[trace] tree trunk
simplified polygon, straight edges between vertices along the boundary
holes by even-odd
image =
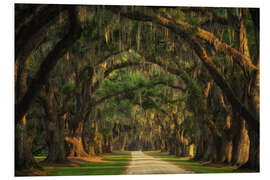
[[[223,139],[222,142],[221,151],[219,156],[219,160],[218,161],[222,163],[230,163],[232,159],[232,141],[231,139],[227,140],[229,139]]]
[[[96,156],[95,147],[95,141],[97,137],[96,136],[96,130],[95,123],[93,120],[91,123],[91,127],[89,135],[88,146],[88,155],[92,157],[95,156]]]
[[[225,163],[230,163],[232,159],[232,149],[233,145],[231,131],[231,113],[228,112],[227,107],[224,102],[223,97],[222,100],[222,106],[223,106],[225,111],[224,128],[224,134],[221,138],[221,147],[218,159],[218,162]]]
[[[244,168],[248,168],[256,171],[259,172],[260,168],[260,140],[259,135],[260,137],[260,131],[255,131],[253,127],[249,125],[248,128],[248,134],[250,141],[249,158],[247,162],[241,167]],[[258,87],[253,91],[255,91],[254,93],[256,94],[251,101],[253,106],[252,107],[256,113],[257,118],[259,119],[259,89]]]
[[[194,144],[190,144],[192,145],[189,145],[188,156],[193,158],[194,156]]]
[[[65,161],[66,160],[66,156],[64,138],[64,122],[63,118],[59,118],[56,114],[54,114],[51,120],[48,124],[47,129],[46,127],[47,136],[48,152],[48,156],[45,160],[45,162],[49,164],[54,163],[61,163]]]
[[[22,119],[16,122],[15,123],[15,170],[28,169],[33,168],[31,167],[37,168],[39,167],[34,158],[32,152],[32,144],[34,137],[34,133],[35,135],[34,129],[28,129],[27,126],[28,126],[26,116],[25,114]],[[27,90],[27,65],[29,60],[27,60],[27,61],[23,63],[21,62],[17,62],[15,68],[15,72],[16,72],[15,76],[16,82],[15,86],[16,90],[15,97],[15,103],[19,102]]]
[[[48,156],[45,160],[45,162],[49,164],[54,163],[61,163],[65,161],[66,159],[65,155],[64,138],[64,134],[57,128],[52,128],[54,129],[50,129],[48,133]]]
[[[22,120],[24,121],[19,124],[18,123],[16,127],[15,144],[15,170],[29,169],[34,167],[35,168],[40,168],[40,166],[38,165],[33,157],[32,152],[32,148],[33,136],[28,134],[25,122],[26,124],[26,117],[24,116]]]
[[[89,155],[85,152],[83,143],[82,138],[83,137],[79,136],[77,137],[65,137],[65,140],[69,149],[68,152],[67,156],[72,157],[86,157]]]
[[[88,155],[91,157],[96,156],[95,150],[95,146],[93,142],[89,142],[88,147]]]
[[[107,153],[111,153],[113,148],[112,145],[112,137],[109,135],[107,135],[105,141],[106,139],[104,152]]]
[[[67,156],[74,157],[87,157],[88,155],[85,151],[83,143],[82,135],[83,133],[83,126],[84,122],[81,120],[75,130],[73,135],[70,131],[70,133],[69,136],[65,137],[65,140],[69,149],[68,152]],[[83,119],[87,117],[83,116],[78,116]]]
[[[208,138],[206,142],[207,142],[206,146],[206,150],[203,155],[202,160],[206,161],[215,162],[217,159],[217,148],[216,141],[211,133],[206,137]]]
[[[28,110],[34,98],[41,90],[43,85],[47,83],[50,71],[51,71],[58,61],[67,51],[80,36],[81,34],[81,29],[80,24],[77,18],[77,14],[76,9],[74,6],[70,6],[68,9],[69,18],[70,22],[70,27],[69,32],[65,35],[63,39],[59,41],[53,49],[53,50],[49,52],[47,56],[44,60],[40,66],[40,68],[36,74],[36,75],[30,84],[28,89],[25,93],[21,100],[15,104],[15,120],[19,122]]]
[[[251,77],[247,83],[248,84],[246,92],[247,92],[248,96],[246,101],[249,108],[253,113],[253,114],[256,119],[258,124],[259,124],[260,99],[259,92],[260,87],[259,86],[260,82],[260,78],[259,71],[255,71],[257,72],[250,72],[250,77]],[[250,141],[250,147],[248,157],[248,161],[242,166],[239,168],[248,168],[259,172],[259,127],[257,131],[251,124],[248,124],[248,134]],[[246,10],[242,9],[240,9],[241,14],[239,35],[240,43],[240,51],[247,56],[249,56],[248,42],[246,29],[244,23],[244,21],[246,17]],[[259,47],[259,25],[257,20],[259,20],[259,17],[254,17],[254,14],[252,13],[253,20],[255,24],[255,28],[256,42]],[[253,62],[259,70],[259,49],[257,49]],[[256,11],[257,16],[259,15],[258,11],[257,13]]]
[[[255,130],[249,130],[250,144],[249,156],[249,160],[244,165],[240,167],[240,169],[243,168],[243,169],[247,168],[255,171],[258,172],[260,171],[260,161],[259,142],[259,133],[254,131]]]
[[[161,152],[166,152],[167,150],[166,145],[166,141],[163,139],[161,139],[161,148],[160,146]]]
[[[202,160],[204,152],[206,151],[205,148],[206,141],[204,136],[203,138],[201,135],[197,141],[196,146],[197,144],[196,153],[194,159],[197,160]]]
[[[242,119],[240,123],[240,125],[235,125],[237,126],[232,128],[235,128],[234,131],[233,148],[232,159],[232,163],[238,166],[240,166],[247,162],[248,161],[248,157],[250,146],[249,148],[250,143],[247,130],[246,129],[246,124],[244,120]]]
[[[47,89],[42,89],[41,93],[40,94],[47,118],[48,119],[44,119],[45,130],[47,134],[47,139],[46,139],[48,146],[48,156],[45,160],[45,162],[50,164],[53,163],[60,163],[66,160],[65,153],[64,133],[65,121],[67,115],[65,114],[58,116],[58,113],[54,105],[54,89],[50,87]]]
[[[124,135],[121,146],[120,151],[125,151],[126,144],[127,140],[127,134],[125,131]]]
[[[103,153],[103,140],[101,139],[99,139],[98,143],[98,147],[97,148],[98,152],[96,153],[101,154]]]

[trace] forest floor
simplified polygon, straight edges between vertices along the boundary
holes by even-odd
[[[132,160],[130,163],[126,172],[126,174],[175,174],[194,173],[191,171],[189,171],[179,167],[179,166],[173,164],[152,156],[147,155],[140,151],[132,151],[131,156],[132,154]]]
[[[171,163],[188,171],[191,171],[195,173],[235,173],[239,172],[235,170],[238,168],[235,166],[231,166],[224,164],[219,164],[209,163],[205,162],[195,161],[190,158],[186,157],[177,157],[173,155],[168,155],[168,153],[167,152],[149,151],[145,151],[144,153],[150,156],[152,156],[161,160]]]

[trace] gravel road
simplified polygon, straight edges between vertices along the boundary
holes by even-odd
[[[157,158],[147,155],[140,151],[132,151],[132,159],[127,170],[126,174],[176,174],[193,173],[190,171],[188,171],[181,168],[175,165],[169,163]]]

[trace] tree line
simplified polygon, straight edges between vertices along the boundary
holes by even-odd
[[[47,157],[43,162],[49,164],[64,162],[69,157],[90,157],[118,150],[158,150],[179,156],[190,156],[197,160],[225,163],[259,171],[259,76],[259,9],[252,8],[154,7],[126,6],[88,6],[32,4],[15,4],[15,11],[15,169],[39,168],[40,164],[33,158],[35,154],[46,151]]]

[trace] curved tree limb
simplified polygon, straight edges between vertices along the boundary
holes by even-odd
[[[69,18],[70,22],[70,28],[68,34],[66,34],[62,40],[58,42],[54,48],[47,56],[41,65],[40,68],[35,77],[32,81],[27,91],[22,99],[19,103],[15,105],[15,117],[16,121],[19,121],[27,111],[30,105],[34,98],[39,92],[43,84],[44,84],[48,81],[49,73],[56,64],[61,57],[63,56],[76,40],[80,37],[81,33],[81,29],[79,21],[77,18],[77,14],[76,7],[72,6],[69,6],[68,9]]]
[[[175,22],[175,21],[162,17],[159,15],[146,15],[142,13],[138,12],[130,12],[132,13],[124,12],[120,12],[120,15],[132,19],[142,21],[150,21],[162,26],[166,27],[182,37],[188,42],[195,51],[212,76],[214,80],[231,103],[232,107],[238,111],[242,117],[246,119],[248,124],[252,127],[254,127],[254,130],[258,132],[259,130],[259,120],[255,118],[253,114],[247,109],[235,95],[233,91],[229,85],[223,77],[218,71],[218,70],[212,61],[208,56],[204,48],[200,44],[196,38],[198,38],[205,41],[209,44],[214,46],[217,51],[224,53],[227,55],[231,55],[242,68],[246,67],[246,68],[250,70],[254,70],[258,71],[258,68],[252,63],[250,59],[246,57],[241,53],[227,44],[222,42],[216,37],[211,33],[198,27],[196,32],[194,32],[194,27],[186,22],[180,21]],[[115,8],[111,8],[112,11],[115,11]]]
[[[147,15],[137,11],[133,12],[121,12],[120,10],[120,15],[128,18],[140,21],[148,21],[153,22],[159,25],[166,27],[175,33],[181,36],[182,37],[186,37],[186,40],[191,41],[190,37],[192,36],[200,39],[205,41],[208,44],[214,47],[217,51],[233,57],[233,58],[242,68],[247,67],[247,69],[254,70],[258,70],[258,68],[254,65],[250,59],[229,45],[221,41],[212,33],[198,27],[194,27],[194,26],[186,22],[179,20],[177,22],[173,20],[163,17],[159,15]],[[116,13],[116,9],[112,7],[112,8],[109,9]],[[117,13],[119,13],[118,10]]]
[[[43,8],[33,17],[32,17],[31,21],[21,27],[19,31],[15,36],[15,63],[18,59],[19,62],[23,64],[32,52],[42,41],[45,37],[46,33],[48,29],[48,25],[52,20],[58,16],[63,8],[60,8],[60,6],[54,5],[47,5],[47,6]]]
[[[193,40],[192,43],[193,47],[200,58],[212,76],[216,84],[219,86],[223,93],[227,98],[230,102],[233,108],[237,110],[240,114],[247,122],[249,126],[253,127],[256,132],[260,131],[259,130],[259,120],[255,118],[255,116],[250,112],[248,108],[246,108],[236,96],[233,91],[229,84],[228,84],[224,78],[218,71],[216,67],[212,61],[208,56],[204,48],[195,40]]]
[[[96,101],[91,103],[90,106],[93,107],[98,105],[102,103],[106,100],[119,95],[123,94],[127,92],[133,91],[146,87],[143,85],[139,85],[135,87],[134,87],[121,90],[118,91],[105,96]],[[158,81],[153,83],[153,86],[160,85],[165,85],[169,87],[178,89],[185,90],[185,89],[179,86],[172,85],[168,83],[168,84],[163,81]]]
[[[137,66],[141,64],[142,63],[136,62],[126,62],[122,63],[113,65],[104,72],[104,78],[106,78],[109,74],[115,70],[130,66]],[[95,82],[92,86],[92,93],[94,93],[99,87],[101,83],[102,82],[99,81]]]
[[[184,70],[171,68],[172,67],[167,67],[167,71],[178,76],[182,79],[184,80],[184,82],[188,83],[190,81],[189,76]],[[222,136],[223,132],[219,131],[215,124],[211,119],[207,118],[205,118],[204,120],[204,124],[205,122],[207,126],[208,124],[208,126],[212,131],[216,135],[220,137]],[[160,66],[161,67],[166,67],[162,62],[155,59],[150,59],[148,57],[146,61],[148,61],[156,64]],[[206,107],[202,107],[204,110],[202,111],[206,111],[205,110]],[[206,106],[206,104],[205,104],[201,106]]]

